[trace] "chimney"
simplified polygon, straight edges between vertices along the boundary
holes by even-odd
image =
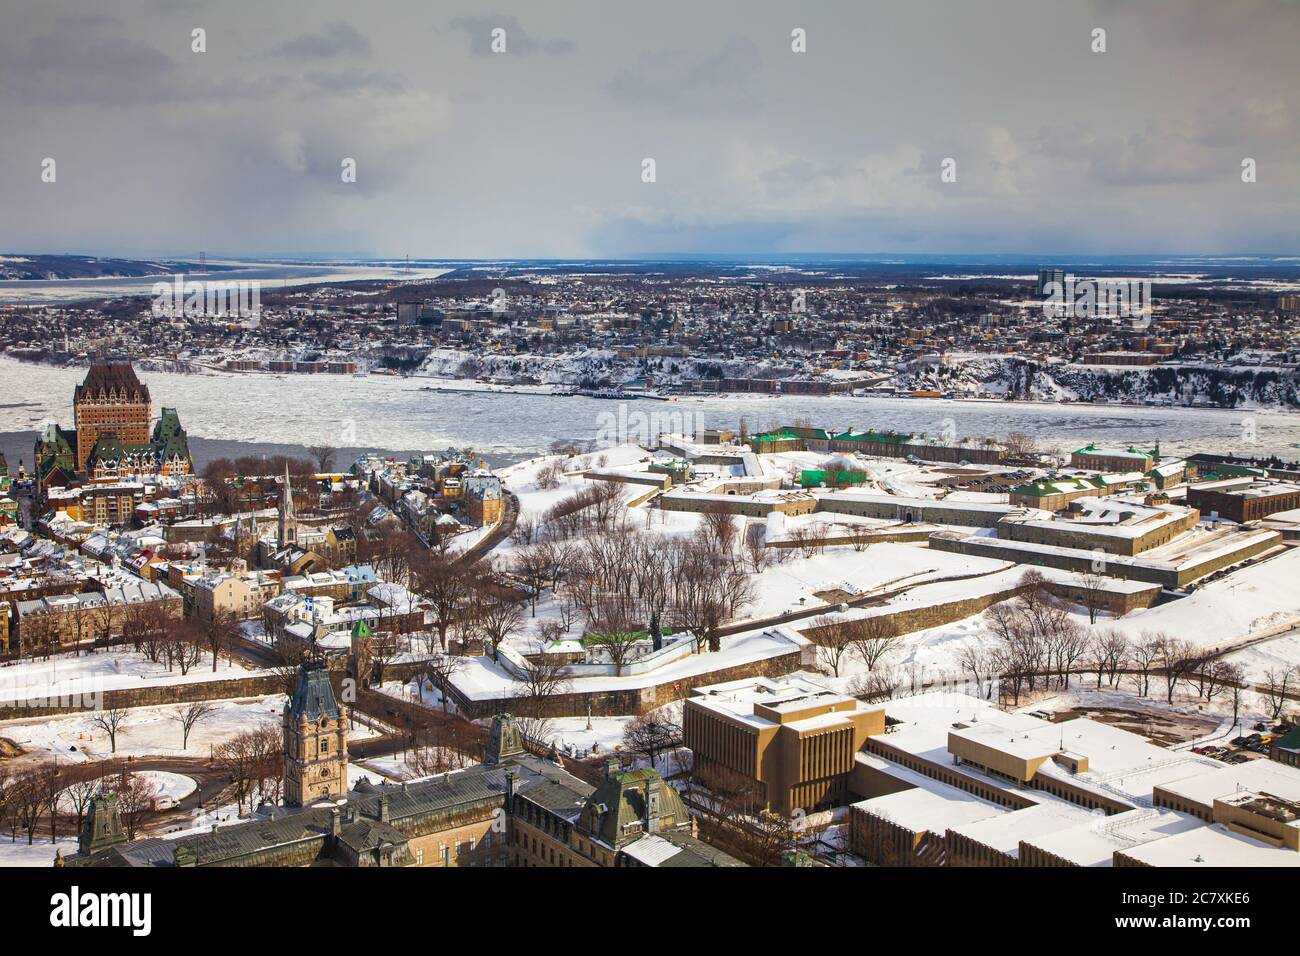
[[[505,773],[506,787],[506,808],[507,812],[512,812],[516,789],[516,773],[512,770]]]
[[[615,756],[609,756],[606,761],[606,778],[612,778],[621,771],[621,761],[619,757]]]
[[[341,825],[341,811],[336,807],[330,811],[330,818],[329,833],[332,838],[337,838],[339,834]]]
[[[379,809],[379,819],[381,822],[388,823],[390,819],[390,799],[388,793],[383,793],[380,798]]]

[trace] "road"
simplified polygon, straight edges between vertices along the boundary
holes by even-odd
[[[458,564],[473,564],[490,552],[509,536],[514,530],[519,515],[519,503],[517,497],[511,492],[503,490],[504,509],[501,520],[484,538],[461,554],[456,560]]]

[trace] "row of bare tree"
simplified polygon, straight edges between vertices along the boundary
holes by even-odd
[[[0,763],[0,829],[9,829],[11,842],[16,842],[18,832],[24,833],[30,846],[43,823],[52,842],[57,842],[62,831],[60,824],[71,824],[73,834],[81,830],[93,799],[102,789],[115,791],[123,826],[129,839],[134,839],[155,812],[157,789],[147,778],[131,771],[125,761],[113,760],[73,763],[48,760],[13,771]]]

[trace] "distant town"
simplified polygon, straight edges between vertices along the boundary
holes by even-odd
[[[67,365],[121,353],[151,368],[299,374],[421,374],[446,381],[443,387],[544,388],[548,393],[659,397],[722,394],[781,396],[884,395],[1212,408],[1300,407],[1294,322],[1300,311],[1300,286],[1291,280],[1271,283],[1246,270],[1167,281],[1127,268],[1123,279],[1100,280],[1054,267],[1017,278],[979,274],[956,277],[914,266],[794,267],[769,272],[678,263],[656,268],[539,268],[525,264],[452,269],[430,280],[356,282],[259,289],[257,307],[240,310],[233,298],[237,282],[193,262],[189,272],[163,282],[166,310],[155,308],[157,298],[127,297],[65,305],[0,306],[0,349],[14,358]],[[1064,308],[1064,294],[1076,282],[1147,283],[1147,297],[1139,303]],[[1053,307],[1049,287],[1055,281],[1060,291]]]

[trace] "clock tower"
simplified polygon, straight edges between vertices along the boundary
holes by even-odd
[[[323,799],[341,796],[348,791],[347,778],[346,711],[335,695],[326,666],[318,661],[301,665],[295,690],[284,713],[283,724],[284,770],[284,803],[288,806],[304,806]]]

